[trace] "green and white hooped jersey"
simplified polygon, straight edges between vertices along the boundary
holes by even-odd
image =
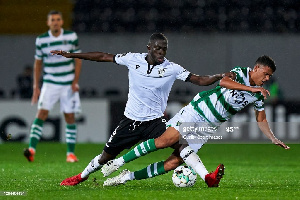
[[[254,108],[259,111],[264,110],[264,96],[260,93],[254,93],[246,91],[233,90],[222,87],[218,85],[217,87],[211,90],[201,92],[194,97],[190,104],[194,107],[194,108],[203,118],[209,122],[224,122],[230,119],[230,117],[245,107],[249,104],[254,103]],[[235,67],[231,71],[236,73],[236,77],[235,81],[244,85],[250,86],[249,78],[249,74],[250,68]]]
[[[44,65],[43,70],[44,71],[43,80],[44,83],[50,83],[60,85],[70,85],[74,78],[75,67],[74,63],[74,59],[56,55],[53,55],[49,52],[52,50],[62,50],[67,52],[76,53],[81,52],[78,45],[78,38],[76,33],[72,31],[66,31],[62,29],[61,34],[57,37],[53,36],[50,30],[47,32],[41,35],[36,38],[36,50],[35,59],[42,60]]]

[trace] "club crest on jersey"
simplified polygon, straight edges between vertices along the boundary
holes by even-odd
[[[158,68],[158,73],[159,77],[164,77],[165,72],[165,68],[160,68],[159,70]]]

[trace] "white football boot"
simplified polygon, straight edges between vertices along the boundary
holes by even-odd
[[[124,170],[117,176],[110,178],[109,178],[105,181],[104,182],[103,186],[116,186],[121,184],[125,184],[129,179],[130,181],[130,173],[132,173],[128,170],[126,169]]]
[[[102,166],[101,171],[104,177],[107,177],[108,176],[112,173],[118,170],[120,166],[118,164],[115,160],[111,160],[109,161],[105,164]]]

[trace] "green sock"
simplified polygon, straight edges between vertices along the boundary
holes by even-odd
[[[76,137],[77,129],[76,124],[67,124],[66,127],[66,137],[67,149],[67,153],[74,153],[76,141]]]
[[[35,149],[36,149],[36,147],[42,135],[43,127],[43,125],[44,121],[40,119],[36,118],[35,118],[32,124],[30,134],[30,138],[29,147]]]
[[[135,179],[138,180],[144,179],[151,178],[155,176],[161,175],[166,173],[165,169],[164,168],[164,161],[159,161],[161,162],[154,163],[149,165],[145,168],[134,172]]]
[[[146,141],[141,143],[135,147],[130,151],[123,156],[125,163],[127,163],[139,157],[149,153],[157,150],[157,147],[156,149],[154,139],[150,139]]]

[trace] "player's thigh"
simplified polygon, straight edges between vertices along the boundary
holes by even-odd
[[[145,140],[157,138],[163,134],[166,130],[166,120],[163,118],[158,118],[150,121],[144,122],[143,122],[139,128],[141,132],[141,140]]]
[[[63,91],[60,96],[60,104],[61,102],[60,108],[61,112],[68,113],[80,113],[81,111],[81,103],[80,101],[79,92],[73,92],[71,86],[72,85],[67,85],[69,86],[64,86],[62,90]]]
[[[141,134],[138,129],[133,129],[133,125],[136,121],[126,118],[128,117],[123,116],[123,117],[114,131],[111,135],[104,148],[104,151],[112,155],[117,155],[122,151],[125,149],[129,149],[140,141],[140,134]]]
[[[39,111],[41,109],[48,110],[52,110],[53,107],[55,103],[59,100],[61,90],[60,92],[60,88],[53,84],[44,83],[41,89],[41,93],[39,97],[38,106]]]

